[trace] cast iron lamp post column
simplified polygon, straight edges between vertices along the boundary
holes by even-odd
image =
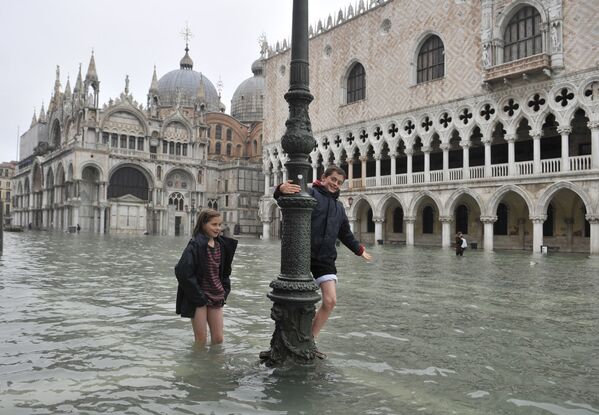
[[[289,117],[286,123],[286,131],[282,139],[282,146],[289,159],[286,165],[289,179],[301,186],[301,193],[282,196],[277,200],[282,212],[281,270],[279,277],[270,284],[272,291],[268,296],[274,303],[271,312],[271,317],[275,322],[275,328],[269,350],[260,354],[261,360],[269,365],[277,365],[289,360],[297,362],[308,362],[316,357],[316,349],[311,330],[312,321],[315,314],[315,304],[320,298],[317,292],[317,288],[310,274],[310,242],[311,214],[316,202],[306,191],[306,177],[311,166],[308,162],[308,156],[316,144],[312,133],[308,107],[313,98],[309,90],[308,33],[308,0],[294,0],[290,73],[290,89],[284,96],[289,105]]]

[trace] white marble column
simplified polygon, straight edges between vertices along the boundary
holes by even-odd
[[[405,148],[405,153],[407,157],[407,183],[409,184],[413,182],[412,174],[413,164],[413,153],[414,153],[413,149],[409,149]]]
[[[374,157],[376,165],[375,172],[375,183],[378,188],[381,184],[381,155],[379,154],[375,154]]]
[[[451,247],[451,237],[452,233],[451,230],[451,225],[454,221],[454,218],[450,216],[442,216],[438,218],[440,219],[442,226],[442,247],[447,248]]]
[[[484,250],[489,252],[493,251],[494,237],[494,224],[497,220],[497,216],[488,216],[484,217],[479,218],[483,224],[484,228],[484,237],[483,246]]]
[[[264,194],[265,196],[269,196],[270,194],[270,172],[266,170],[263,171],[264,177]]]
[[[359,159],[361,163],[361,179],[362,187],[366,187],[367,168],[367,164],[368,156],[364,155],[359,157]]]
[[[561,136],[561,171],[566,172],[570,170],[569,155],[569,136],[572,130],[571,126],[560,126],[556,129]]]
[[[469,149],[471,145],[471,143],[467,141],[464,141],[459,144],[462,148],[463,154],[463,166],[462,164],[463,172],[463,179],[469,179],[470,177],[469,162]]]
[[[105,207],[101,206],[100,209],[100,233],[103,234],[105,233],[105,226],[104,228],[105,220]]]
[[[284,183],[288,181],[288,171],[286,167],[283,167],[282,170],[282,182]]]
[[[351,189],[353,188],[353,158],[349,158],[347,159],[348,167],[348,173],[347,171],[349,181],[348,188]]]
[[[73,226],[77,226],[79,224],[80,226],[79,219],[79,206],[74,206],[73,211],[73,215],[74,213],[73,219],[74,221]]]
[[[320,178],[316,175],[318,175],[318,164],[316,163],[312,165],[313,180],[317,180]],[[350,165],[347,166],[350,167]]]
[[[484,147],[484,178],[488,178],[492,177],[492,169],[491,165],[492,157],[492,151],[491,140],[490,138],[488,139],[483,141]]]
[[[448,181],[449,179],[449,152],[450,144],[446,143],[441,143],[440,148],[443,152],[443,181]]]
[[[591,130],[591,165],[592,169],[599,169],[599,121],[593,121],[588,123],[588,126]]]
[[[546,219],[546,215],[540,215],[538,216],[533,216],[530,218],[533,224],[533,244],[532,253],[541,253],[541,247],[543,244],[543,224]]]
[[[373,219],[374,225],[375,223],[375,228],[374,239],[376,244],[383,244],[383,233],[384,219],[380,218],[375,218],[377,219]]]
[[[594,215],[588,214],[584,217],[590,222],[590,254],[594,256],[599,255],[599,215]]]
[[[542,174],[541,157],[541,143],[542,131],[531,131],[530,134],[533,140],[533,174]]]
[[[271,221],[263,221],[262,224],[263,224],[263,228],[262,239],[265,240],[270,240],[271,226]]]
[[[390,166],[391,184],[395,186],[396,178],[396,163],[397,153],[394,151],[389,153],[390,160],[391,164]]]
[[[416,221],[416,217],[404,217],[404,221],[406,226],[406,245],[409,246],[413,246],[414,244],[414,226]]]
[[[506,134],[505,139],[508,144],[508,175],[513,176],[517,174],[516,170],[515,161],[515,146],[516,134]]]
[[[430,182],[430,152],[431,150],[429,146],[424,146],[422,147],[422,151],[424,154],[424,180],[426,183]]]

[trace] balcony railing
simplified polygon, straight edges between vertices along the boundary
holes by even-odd
[[[509,177],[509,163],[495,164],[490,166],[491,178],[485,175],[486,170],[485,166],[480,166],[468,167],[467,172],[469,177],[464,177],[464,168],[455,168],[447,170],[447,174],[442,170],[433,170],[428,172],[429,183],[456,182],[470,179],[479,180],[492,179],[500,177]],[[380,177],[379,184],[377,185],[376,177],[354,178],[345,182],[341,189],[359,189],[370,188],[379,186],[383,187],[395,185],[407,185],[409,181],[409,175],[405,173],[401,173],[394,176],[386,175]],[[570,171],[587,171],[592,169],[591,158],[590,154],[582,156],[569,157],[569,163]],[[563,172],[561,158],[541,160],[540,166],[541,174],[558,174]],[[539,175],[534,173],[534,162],[529,160],[514,163],[514,170],[513,177],[532,176]],[[422,184],[426,183],[426,177],[425,172],[413,172],[411,175],[411,184]]]
[[[524,74],[529,74],[537,72],[541,72],[550,68],[550,57],[548,54],[542,53],[502,64],[491,67],[485,70],[484,79],[486,82],[499,81],[509,78],[521,77]]]

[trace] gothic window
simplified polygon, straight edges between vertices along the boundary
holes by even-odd
[[[422,226],[422,233],[425,234],[433,234],[433,229],[434,225],[433,220],[434,212],[432,207],[431,206],[427,206],[423,209]]]
[[[469,214],[468,209],[465,205],[459,205],[456,210],[455,214],[456,232],[461,232],[464,234],[468,234],[468,218]]]
[[[109,133],[103,132],[102,135],[102,143],[108,145],[109,143]]]
[[[508,235],[508,209],[506,205],[502,203],[500,203],[497,208],[496,214],[497,216],[497,220],[494,224],[494,235]]]
[[[229,127],[229,129],[227,129],[226,133],[226,137],[227,141],[231,141],[232,139],[232,131]]]
[[[188,146],[185,142],[185,144],[182,144],[182,154],[183,156],[187,156],[187,152]]]
[[[256,140],[254,140],[253,143],[253,153],[252,155],[254,156],[258,154],[258,144]]]
[[[157,179],[160,180],[161,180],[162,171],[162,167],[161,166],[157,166],[156,173]]]
[[[403,210],[401,207],[397,207],[393,212],[393,233],[403,233]]]
[[[173,142],[169,142],[169,154],[174,155],[175,153],[175,143]]]
[[[111,134],[111,147],[116,148],[118,148],[118,135],[116,134]]]
[[[138,137],[137,140],[137,150],[140,151],[144,151],[144,138],[142,137]]]
[[[136,149],[136,141],[135,137],[129,137],[129,149],[134,150]]]
[[[372,233],[375,231],[375,225],[373,221],[373,213],[372,209],[369,209],[367,213],[367,232]]]
[[[179,156],[181,155],[181,143],[176,143],[176,150],[175,154]]]
[[[439,37],[435,35],[429,36],[420,49],[417,60],[417,83],[425,82],[444,77],[444,47],[443,43]]]
[[[222,127],[221,125],[217,125],[215,129],[215,137],[217,140],[221,140],[222,138]]]
[[[168,142],[164,141],[163,142],[163,154],[167,154],[168,152]]]
[[[127,147],[127,137],[125,135],[121,135],[120,140],[120,148],[126,149]]]
[[[365,99],[366,80],[365,71],[363,65],[359,63],[355,63],[349,73],[347,81],[347,103],[349,104],[361,100]]]
[[[547,217],[544,223],[543,224],[543,236],[551,237],[554,236],[554,217],[555,213],[554,208],[552,204],[551,203],[547,209]]]
[[[216,142],[215,147],[215,153],[217,154],[221,154],[221,144],[220,142]]]
[[[146,178],[143,173],[136,169],[131,167],[122,167],[114,173],[110,179],[108,190],[108,198],[115,198],[129,194],[143,200],[148,200],[148,183]]]
[[[541,27],[542,25],[541,16],[537,9],[531,6],[526,6],[513,16],[509,22],[504,33],[504,62],[508,62],[523,58],[537,54],[542,53],[542,40]]]
[[[226,152],[227,156],[231,156],[232,154],[232,146],[229,142],[226,147]]]
[[[168,204],[170,205],[174,205],[176,211],[183,211],[184,209],[184,197],[181,193],[177,192],[173,192],[169,197],[169,201]]]

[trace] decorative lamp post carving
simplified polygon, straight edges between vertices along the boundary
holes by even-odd
[[[317,357],[316,349],[311,330],[312,321],[315,314],[315,304],[320,298],[317,292],[317,288],[310,273],[310,242],[311,214],[316,202],[307,192],[306,181],[310,167],[308,156],[316,144],[312,133],[308,107],[313,98],[309,89],[308,32],[308,0],[293,0],[292,39],[290,73],[290,89],[284,96],[289,105],[289,117],[286,123],[286,131],[281,141],[283,149],[288,156],[286,166],[289,179],[302,186],[300,193],[282,196],[277,200],[282,212],[281,253],[281,274],[269,284],[272,289],[268,296],[274,303],[271,312],[271,317],[275,322],[275,328],[270,345],[270,350],[260,353],[260,359],[268,365],[279,365],[289,360],[296,362],[308,362]]]

